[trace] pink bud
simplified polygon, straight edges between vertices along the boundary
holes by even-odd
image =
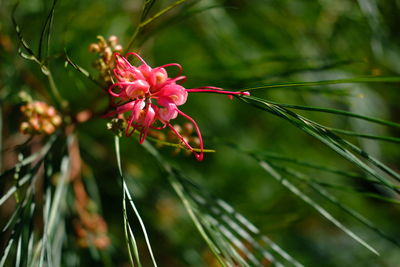
[[[47,115],[48,117],[52,117],[56,115],[56,109],[55,111],[54,107],[49,107],[47,110]]]

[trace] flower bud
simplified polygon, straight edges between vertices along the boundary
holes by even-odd
[[[47,134],[50,134],[54,132],[55,130],[55,126],[50,122],[46,120],[46,121],[43,122],[42,127],[41,127],[43,131]]]
[[[41,127],[40,128],[40,123],[37,117],[33,117],[29,119],[29,123],[31,128],[33,128],[33,130],[38,131],[39,131]]]
[[[112,59],[112,54],[113,54],[111,49],[112,48],[109,47],[105,48],[104,53],[104,54],[103,58],[105,62],[110,62]]]
[[[36,113],[40,115],[44,115],[47,108],[47,105],[45,103],[41,102],[35,102],[33,103],[34,107],[33,108]]]
[[[114,51],[117,52],[122,52],[123,51],[123,47],[121,45],[117,45],[114,47]]]
[[[118,44],[118,40],[117,36],[113,35],[109,37],[108,40],[111,46],[114,46]]]
[[[56,111],[55,111],[54,107],[49,107],[47,110],[47,114],[46,114],[48,117],[52,117],[56,115]]]
[[[90,45],[89,46],[88,48],[89,52],[95,53],[99,53],[100,52],[100,48],[98,44],[94,43]]]
[[[59,126],[61,124],[62,120],[60,116],[58,115],[56,115],[52,117],[51,120],[52,124],[56,126]]]
[[[194,129],[193,124],[189,123],[185,123],[183,126],[185,132],[190,135],[191,134],[192,134]]]
[[[26,134],[28,134],[30,129],[30,124],[27,122],[22,122],[19,129],[21,133]]]

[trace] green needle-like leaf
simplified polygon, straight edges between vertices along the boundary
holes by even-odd
[[[148,249],[154,266],[157,266],[151,246],[150,242],[145,226],[141,217],[138,211],[124,179],[122,171],[121,162],[119,142],[119,137],[115,135],[115,148],[119,173],[122,181],[123,191],[123,201],[126,195],[128,201],[132,208],[140,224],[146,243]],[[124,201],[124,216],[125,234],[127,239],[127,243],[129,244],[128,248],[133,249],[133,253],[135,255],[135,259],[139,266],[141,266],[138,251],[133,233],[130,226],[126,216],[126,207]],[[129,231],[129,236],[127,236],[127,228]],[[132,256],[131,262],[133,266]],[[129,253],[132,253],[130,250]]]
[[[352,238],[356,241],[375,254],[379,255],[378,251],[371,246],[365,241],[352,231],[332,216],[328,211],[318,204],[308,196],[302,192],[298,187],[291,183],[274,169],[271,165],[264,161],[259,161],[260,166],[266,171],[274,178],[293,193],[299,197],[308,204],[312,207],[319,213]]]

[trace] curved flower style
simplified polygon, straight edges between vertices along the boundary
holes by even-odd
[[[178,109],[178,106],[182,105],[187,101],[188,92],[208,92],[226,94],[232,98],[232,95],[249,95],[249,92],[238,92],[224,91],[220,88],[214,87],[202,87],[191,89],[187,89],[179,84],[186,80],[186,77],[181,75],[182,67],[176,63],[172,63],[161,66],[152,69],[138,54],[131,52],[124,57],[117,53],[114,54],[116,62],[116,67],[112,70],[117,81],[109,87],[108,91],[111,96],[111,103],[116,109],[106,115],[111,116],[130,112],[127,120],[126,135],[129,136],[136,130],[140,131],[139,143],[142,143],[146,137],[149,129],[162,129],[168,127],[174,132],[187,148],[193,152],[197,160],[203,160],[203,143],[200,131],[196,122],[190,117]],[[189,120],[194,126],[200,141],[200,153],[196,153],[182,135],[170,124],[170,120],[175,119],[179,114]],[[171,66],[179,68],[179,72],[177,76],[173,78],[169,77],[165,68]],[[131,54],[141,61],[141,65],[137,67],[131,65],[127,59]],[[161,127],[154,126],[157,121],[161,123]]]

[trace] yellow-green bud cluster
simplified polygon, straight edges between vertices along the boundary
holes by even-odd
[[[93,53],[97,53],[100,57],[94,62],[94,66],[100,73],[101,78],[106,82],[111,82],[111,71],[114,67],[113,52],[122,52],[123,48],[118,42],[118,38],[113,35],[106,40],[103,36],[97,36],[98,41],[97,43],[93,43],[89,45],[89,51]]]
[[[20,124],[20,132],[24,134],[51,134],[61,125],[62,121],[61,117],[55,109],[55,108],[43,102],[39,101],[33,101],[21,106],[20,109],[26,119]]]
[[[111,131],[118,136],[121,137],[124,131],[124,130],[127,126],[125,120],[118,118],[114,118],[110,121],[112,122],[107,123],[107,129]]]

